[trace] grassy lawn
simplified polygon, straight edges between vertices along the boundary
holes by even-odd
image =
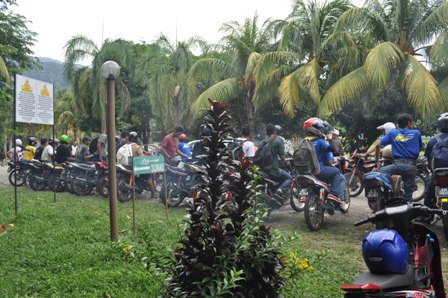
[[[175,244],[183,230],[179,226],[183,222],[185,211],[181,208],[170,209],[166,220],[164,207],[158,202],[137,200],[137,237],[133,240],[132,229],[132,204],[119,204],[119,218],[120,244],[110,243],[109,216],[109,208],[108,201],[95,196],[82,197],[66,194],[57,194],[57,203],[53,203],[53,193],[45,192],[34,192],[24,188],[19,189],[19,217],[14,217],[13,188],[0,188],[0,223],[8,226],[5,232],[0,232],[0,297],[156,297],[160,295],[164,276],[152,267],[144,269],[143,263],[134,259],[124,252],[123,247],[128,243],[133,245],[133,251],[136,255],[143,254],[163,261]],[[368,228],[353,228],[351,221],[342,221],[330,218],[323,230],[314,233],[308,232],[303,219],[303,214],[291,215],[291,220],[273,224],[285,236],[296,236],[284,246],[285,259],[293,252],[301,258],[307,258],[311,263],[313,270],[302,271],[297,277],[287,279],[288,286],[282,292],[287,297],[341,297],[340,284],[351,281],[364,267],[360,253],[360,242]]]

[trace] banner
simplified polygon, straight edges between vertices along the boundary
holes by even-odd
[[[15,104],[16,122],[33,123],[37,124],[54,125],[53,94],[53,84],[33,79],[20,75],[16,75],[15,88]]]

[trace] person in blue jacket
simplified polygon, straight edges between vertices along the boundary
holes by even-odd
[[[307,136],[311,141],[313,143],[320,166],[320,173],[316,176],[318,179],[327,183],[331,183],[331,192],[327,198],[337,201],[345,212],[348,210],[348,205],[345,201],[345,185],[346,183],[344,175],[336,168],[328,165],[328,160],[333,158],[332,154],[336,149],[332,136],[331,129],[328,123],[318,118],[310,118],[304,122],[303,129]]]
[[[380,139],[380,146],[392,145],[392,153],[393,163],[389,165],[382,167],[379,172],[390,176],[393,175],[401,175],[404,183],[404,198],[411,202],[412,202],[412,194],[415,188],[415,180],[417,173],[416,161],[420,152],[424,149],[420,131],[415,129],[412,117],[406,113],[402,113],[397,116],[397,120],[399,128],[389,131],[385,136]]]
[[[191,158],[192,154],[190,147],[187,142],[187,138],[186,134],[181,134],[179,137],[179,141],[178,146],[179,150],[186,155]],[[181,157],[181,161],[186,162],[187,160],[187,158],[183,156]]]

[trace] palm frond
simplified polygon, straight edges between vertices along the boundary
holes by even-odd
[[[447,106],[448,104],[448,77],[441,82],[440,83],[438,87],[439,87],[439,91],[442,98],[445,102]]]
[[[224,77],[227,77],[231,75],[232,71],[231,65],[230,65],[225,61],[220,59],[212,58],[204,58],[195,62],[190,69],[188,73],[189,77],[196,80],[200,80],[205,78],[209,78],[211,77],[216,79]]]
[[[319,106],[319,116],[325,115],[338,109],[348,102],[360,96],[369,89],[369,81],[368,76],[364,67],[360,67],[355,70],[351,72],[339,80],[333,85],[330,88],[324,96]]]
[[[407,92],[407,100],[414,108],[414,110],[424,117],[431,112],[440,111],[441,108],[446,109],[445,103],[442,99],[435,79],[430,73],[415,57],[410,55],[411,56],[406,57],[406,67],[402,81],[402,88]]]
[[[320,67],[316,59],[312,59],[304,68],[303,72],[300,79],[300,84],[305,87],[304,89],[308,91],[309,95],[316,106],[318,106],[321,98],[318,79],[320,71]]]
[[[445,30],[439,34],[431,48],[429,55],[431,63],[437,66],[439,65],[443,65],[446,67],[448,64],[448,30]]]
[[[211,98],[219,102],[228,102],[238,96],[240,92],[240,88],[238,84],[238,78],[229,78],[215,84],[203,92],[193,103],[191,108],[193,112],[196,116],[202,115],[209,107],[208,98]]]
[[[392,73],[402,61],[403,55],[400,49],[394,43],[390,42],[385,42],[380,44],[371,50],[367,57],[365,62],[364,67],[371,83],[372,83],[375,88],[380,89],[384,88],[390,81],[391,75]]]
[[[425,20],[418,25],[412,33],[413,35],[413,39],[417,41],[422,44],[430,43],[434,37],[434,35],[444,30],[448,27],[448,2],[445,2],[439,6],[434,10],[432,12]]]
[[[255,69],[262,56],[262,55],[256,52],[252,52],[249,57],[247,62],[245,74],[246,79],[250,78],[255,73]]]
[[[289,117],[294,116],[294,110],[297,105],[299,101],[299,96],[300,92],[299,88],[300,84],[300,79],[302,76],[306,66],[302,66],[292,73],[287,76],[282,80],[278,90],[279,97],[280,103],[282,107],[283,112]]]

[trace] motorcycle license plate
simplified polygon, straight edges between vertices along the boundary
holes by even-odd
[[[448,196],[448,188],[439,188],[438,191],[438,196]]]
[[[376,198],[380,195],[378,193],[375,189],[372,189],[368,190],[367,194],[367,198]]]
[[[307,196],[308,195],[308,191],[305,187],[305,189],[300,189],[299,194],[301,196]]]

